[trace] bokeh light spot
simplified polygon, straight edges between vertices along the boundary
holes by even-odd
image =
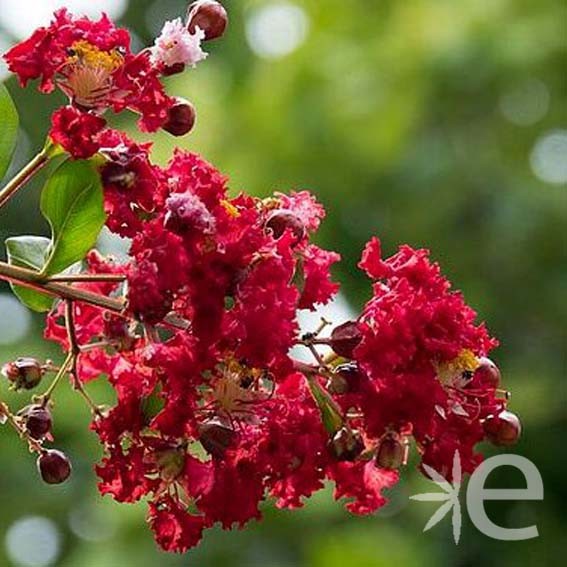
[[[30,516],[19,519],[11,525],[7,532],[5,540],[7,553],[10,559],[15,565],[23,567],[47,567],[54,564],[60,554],[60,536],[59,531],[53,522],[46,518],[38,516]]]
[[[529,126],[534,124],[540,120],[546,115],[549,108],[550,96],[548,88],[542,81],[535,79],[531,79],[521,83],[501,96],[499,103],[500,109],[505,118],[515,125],[522,126]]]
[[[554,130],[539,138],[533,148],[530,158],[531,167],[535,175],[543,181],[552,184],[563,184],[567,183],[567,130]]]
[[[309,18],[302,8],[291,3],[283,2],[261,7],[253,11],[246,22],[246,36],[249,45],[256,55],[268,59],[276,59],[286,56],[295,50],[305,41],[309,28]]]

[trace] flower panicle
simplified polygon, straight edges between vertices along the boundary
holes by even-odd
[[[35,389],[47,371],[57,373],[51,387],[15,416],[0,402],[0,412],[39,454],[38,469],[46,483],[64,482],[72,472],[66,455],[43,444],[51,442],[51,413],[58,383],[66,379],[92,410],[92,426],[105,452],[96,468],[100,491],[120,502],[148,501],[148,521],[161,548],[181,553],[198,544],[206,528],[241,526],[260,516],[260,503],[272,497],[280,508],[297,508],[327,481],[335,483],[335,499],[347,498],[346,507],[355,514],[370,514],[385,504],[384,490],[396,484],[404,467],[415,456],[424,472],[432,468],[450,480],[453,455],[458,451],[464,471],[472,472],[482,459],[475,446],[485,439],[504,446],[517,441],[521,423],[507,408],[508,398],[500,388],[500,371],[487,356],[497,343],[425,251],[403,246],[392,257],[383,257],[379,239],[368,242],[359,265],[372,282],[373,294],[354,321],[322,322],[320,328],[301,333],[296,316],[299,309],[314,310],[334,299],[340,288],[330,273],[340,256],[313,243],[326,212],[311,191],[302,190],[261,199],[243,193],[232,195],[225,176],[198,154],[178,148],[164,167],[151,162],[151,148],[108,126],[104,112],[133,110],[140,115],[140,129],[185,135],[196,122],[192,103],[164,92],[163,78],[190,68],[206,58],[202,43],[220,37],[226,28],[226,12],[217,1],[199,0],[189,7],[186,18],[168,21],[153,46],[133,54],[128,31],[116,27],[105,15],[96,22],[59,9],[50,25],[38,30],[4,55],[9,67],[24,83],[37,78],[44,93],[60,87],[70,101],[52,115],[51,140],[74,159],[92,159],[101,179],[107,230],[129,240],[128,258],[117,262],[93,250],[86,257],[82,274],[65,276],[66,288],[114,300],[112,305],[75,300],[68,293],[46,316],[44,337],[59,344],[68,356],[59,368],[24,357],[3,366],[3,375],[19,391]],[[115,391],[117,401],[111,408],[97,405],[84,387],[104,374]],[[313,363],[299,362],[291,356],[293,346],[303,348]]]

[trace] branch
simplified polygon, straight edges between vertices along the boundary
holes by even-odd
[[[0,261],[0,278],[15,284],[32,289],[39,292],[63,299],[83,302],[95,306],[117,313],[122,313],[125,307],[124,301],[118,299],[110,298],[100,294],[77,288],[61,283],[46,280],[38,273],[28,269],[11,265]]]
[[[0,208],[4,206],[18,190],[22,187],[39,171],[46,165],[51,158],[58,154],[58,147],[48,141],[44,148],[27,164],[14,176],[0,192]]]
[[[48,283],[120,283],[126,281],[126,276],[121,274],[87,274],[63,275],[59,275],[51,276],[45,280]]]

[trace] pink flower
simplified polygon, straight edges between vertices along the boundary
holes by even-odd
[[[181,19],[178,18],[174,20],[166,22],[159,37],[156,39],[154,47],[152,49],[152,60],[157,67],[168,68],[181,64],[193,67],[199,62],[203,60],[207,57],[207,53],[201,49],[201,42],[204,38],[205,34],[201,29],[197,27],[194,33],[190,33],[183,23]]]

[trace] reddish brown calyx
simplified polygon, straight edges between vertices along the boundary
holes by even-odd
[[[388,434],[382,438],[377,448],[375,461],[377,466],[387,469],[396,470],[407,463],[409,444],[406,437],[399,437],[397,434]]]
[[[306,234],[306,229],[300,218],[294,213],[287,209],[277,209],[270,213],[265,224],[265,228],[269,231],[275,239],[280,239],[287,230],[291,231],[295,238],[295,245],[305,238]]]
[[[212,456],[218,458],[222,458],[229,447],[234,443],[236,436],[236,432],[230,427],[226,425],[219,419],[212,419],[205,422],[199,426],[199,440],[207,452]]]
[[[343,427],[335,433],[330,442],[330,448],[338,460],[343,461],[353,461],[363,452],[365,447],[362,437],[359,432],[347,427]]]

